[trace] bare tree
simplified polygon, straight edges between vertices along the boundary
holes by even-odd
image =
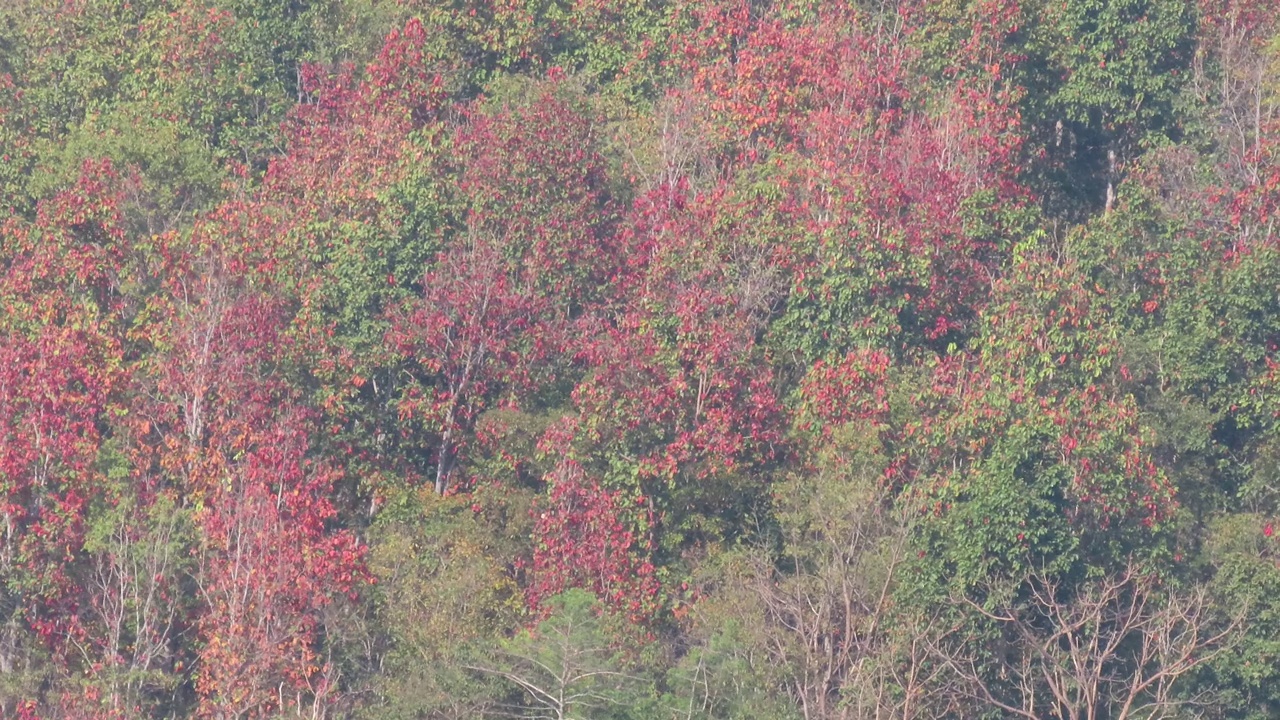
[[[85,581],[87,614],[98,626],[96,637],[73,643],[80,649],[86,667],[101,667],[107,702],[116,713],[141,705],[145,692],[160,690],[173,681],[164,672],[173,660],[173,645],[181,623],[182,605],[174,600],[176,583],[185,570],[182,557],[188,548],[185,534],[187,518],[171,499],[163,496],[149,508],[137,508],[132,500],[125,503],[109,532],[86,543],[92,563]]]
[[[999,628],[1004,641],[994,645],[966,632],[930,641],[933,657],[955,674],[951,690],[1014,717],[1084,720],[1170,717],[1205,699],[1180,697],[1175,693],[1178,681],[1202,664],[1231,649],[1239,639],[1246,608],[1237,608],[1228,616],[1217,615],[1207,590],[1202,585],[1179,591],[1166,587],[1159,577],[1131,561],[1117,573],[1070,588],[1041,571],[1027,577],[1025,599],[1000,603],[993,609],[966,596],[953,598]],[[980,649],[996,649],[995,657],[983,657]]]
[[[728,699],[718,695],[743,695],[740,677],[707,677],[716,671],[703,669],[702,658],[709,653],[735,656],[712,658],[712,666],[737,668],[751,680],[769,684],[764,695],[786,695],[806,720],[903,719],[940,715],[936,687],[950,672],[934,659],[926,639],[937,632],[938,614],[911,611],[895,604],[894,591],[909,554],[908,521],[880,480],[882,467],[875,454],[850,449],[869,446],[867,437],[839,440],[831,455],[817,462],[826,469],[778,486],[781,552],[762,545],[731,564],[701,591],[711,597],[699,607],[696,623],[715,627],[718,618],[741,620],[741,627],[714,651],[706,642],[693,673],[695,694],[691,704],[706,713]],[[747,688],[747,695],[760,694],[756,688]]]

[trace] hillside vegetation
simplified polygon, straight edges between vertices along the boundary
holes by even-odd
[[[153,718],[462,720],[513,717],[564,720],[1263,719],[1280,717],[1280,152],[1280,3],[1261,0],[7,0],[0,3],[0,718],[106,720]]]

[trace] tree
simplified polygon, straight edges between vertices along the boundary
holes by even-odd
[[[1196,4],[1187,0],[1127,0],[1123,2],[1071,0],[1064,2],[1005,3],[971,2],[925,4],[915,41],[925,48],[926,60],[942,79],[960,78],[997,68],[998,79],[1012,86],[1028,136],[1028,178],[1054,215],[1069,213],[1077,222],[1095,211],[1112,209],[1118,180],[1145,143],[1181,139],[1184,116],[1178,110],[1178,93],[1190,76],[1196,27]]]
[[[629,674],[609,643],[599,605],[592,594],[582,590],[570,590],[550,600],[551,615],[532,630],[522,631],[500,648],[493,662],[474,666],[470,669],[502,678],[525,691],[527,705],[536,716],[567,720],[640,717],[645,710],[645,685],[642,678]]]
[[[222,718],[258,718],[289,707],[322,714],[338,697],[337,682],[318,631],[325,608],[350,594],[365,580],[362,546],[349,531],[336,526],[332,487],[340,473],[327,461],[312,455],[310,438],[316,415],[304,405],[279,365],[287,360],[284,305],[267,291],[263,277],[227,258],[222,224],[201,226],[186,245],[170,249],[169,293],[157,294],[148,310],[150,339],[155,344],[145,403],[136,409],[154,465],[190,502],[198,535],[192,578],[199,603],[193,619],[201,641],[192,659],[199,716]],[[250,279],[263,283],[253,290]]]
[[[1180,686],[1199,666],[1233,650],[1238,642],[1247,607],[1236,608],[1220,618],[1213,598],[1203,586],[1181,591],[1163,585],[1155,575],[1132,563],[1120,571],[1070,590],[1036,571],[1029,579],[1030,593],[1024,600],[994,600],[1000,592],[992,587],[992,601],[982,604],[964,598],[968,606],[993,623],[1006,640],[998,678],[985,671],[966,649],[954,650],[942,643],[934,649],[960,681],[954,690],[972,694],[973,699],[1016,717],[1039,718],[1049,714],[1071,719],[1153,717],[1215,699],[1179,694]],[[972,648],[978,644],[961,640],[958,648]]]
[[[469,672],[465,666],[483,659],[526,619],[525,601],[511,567],[527,550],[528,529],[518,521],[527,515],[527,506],[516,506],[513,521],[505,524],[490,518],[495,502],[477,513],[478,496],[440,497],[428,486],[390,497],[369,531],[369,567],[377,582],[372,590],[376,602],[367,625],[373,653],[371,685],[377,699],[361,705],[369,718],[416,718],[424,716],[460,720],[500,713],[502,704],[511,700],[514,691],[497,677]]]
[[[570,460],[562,462],[549,479],[551,489],[545,502],[532,508],[536,518],[533,534],[538,543],[533,552],[530,583],[526,591],[529,606],[538,614],[548,613],[548,603],[573,588],[587,589],[610,609],[622,614],[638,625],[652,619],[657,609],[659,586],[653,565],[645,557],[653,550],[631,525],[623,506],[625,499],[620,491],[611,492],[585,477],[581,467]]]
[[[90,568],[83,551],[94,498],[113,483],[103,456],[111,444],[130,378],[124,367],[125,287],[133,279],[132,250],[121,226],[115,175],[109,163],[86,163],[76,184],[39,205],[34,222],[11,216],[0,230],[0,295],[8,309],[0,323],[0,354],[5,359],[0,374],[0,492],[4,528],[0,551],[4,630],[0,646],[0,665],[33,683],[16,689],[18,699],[37,698],[36,687],[43,681],[61,691],[65,680],[95,676],[98,663],[113,664],[124,647],[99,634],[91,603],[103,599],[82,583]],[[44,668],[32,662],[35,647],[43,647],[50,661]],[[124,700],[113,688],[107,701],[119,709]]]
[[[437,494],[444,494],[449,488],[461,448],[478,415],[497,388],[518,380],[521,340],[543,311],[522,287],[510,287],[497,252],[480,241],[470,248],[456,250],[437,261],[437,267],[422,280],[427,295],[393,324],[389,339],[398,351],[420,369],[421,375],[440,377],[438,387],[409,386],[399,406],[402,419],[415,421],[440,439],[433,453],[435,469],[434,484]]]
[[[694,675],[689,703],[702,707],[707,717],[750,717],[752,709],[738,704],[758,691],[760,702],[787,700],[786,706],[799,718],[915,716],[911,706],[923,705],[922,684],[895,672],[903,666],[896,626],[903,621],[895,607],[895,594],[910,551],[906,522],[893,507],[891,489],[882,482],[886,462],[877,437],[855,421],[814,436],[806,454],[807,468],[775,486],[776,537],[714,558],[697,576],[700,601],[693,607],[696,666],[687,661],[683,671]],[[759,682],[765,685],[757,690],[742,687]],[[909,663],[906,672],[925,671]]]

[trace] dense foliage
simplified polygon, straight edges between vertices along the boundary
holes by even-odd
[[[1280,4],[1251,0],[9,0],[0,13],[0,718],[527,718],[588,719],[1277,718],[1280,700]]]

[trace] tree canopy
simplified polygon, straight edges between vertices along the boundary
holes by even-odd
[[[70,0],[10,0],[0,15],[0,718],[38,718],[722,720],[944,718],[1272,718],[1280,715],[1280,5],[1268,0]]]

